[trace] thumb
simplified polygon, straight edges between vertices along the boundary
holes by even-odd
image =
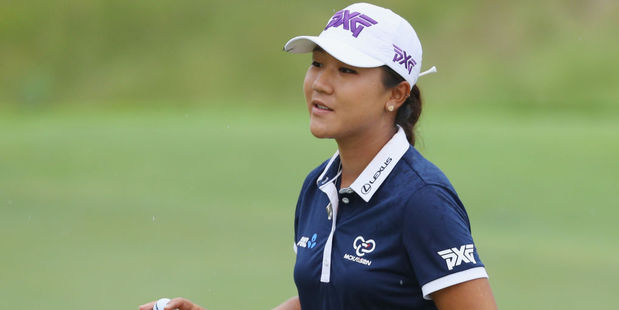
[[[139,310],[152,310],[156,302],[157,301],[153,301],[148,303],[147,303],[139,306]]]

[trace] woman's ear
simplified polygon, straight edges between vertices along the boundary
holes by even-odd
[[[390,96],[385,106],[386,110],[390,112],[397,111],[400,107],[410,95],[411,86],[407,81],[403,81],[394,87],[390,89]]]

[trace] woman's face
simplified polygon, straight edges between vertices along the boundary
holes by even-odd
[[[313,135],[319,138],[326,138],[343,139],[356,136],[362,136],[374,127],[389,121],[393,124],[393,117],[389,118],[384,106],[390,97],[390,91],[385,88],[382,83],[383,72],[382,68],[360,68],[347,65],[339,61],[324,51],[318,50],[313,52],[312,63],[306,74],[304,82],[304,92],[310,116],[310,129]]]

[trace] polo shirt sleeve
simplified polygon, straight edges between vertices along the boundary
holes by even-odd
[[[425,185],[415,193],[407,203],[403,222],[403,242],[409,257],[411,265],[419,282],[424,298],[430,300],[430,294],[447,287],[478,278],[488,278],[487,274],[478,254],[472,238],[468,216],[462,204],[453,190],[440,185]]]

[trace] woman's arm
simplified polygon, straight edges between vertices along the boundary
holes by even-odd
[[[193,303],[187,299],[183,298],[175,298],[169,301],[164,310],[180,309],[178,310],[205,310],[205,309]],[[139,306],[139,310],[152,310],[156,302],[157,301],[153,301],[146,304]]]
[[[301,310],[300,302],[298,296],[296,296],[289,299],[272,310]]]
[[[496,310],[497,306],[494,298],[487,278],[479,278],[442,289],[431,294],[431,296],[436,305],[439,310],[467,310],[471,309],[480,310]]]

